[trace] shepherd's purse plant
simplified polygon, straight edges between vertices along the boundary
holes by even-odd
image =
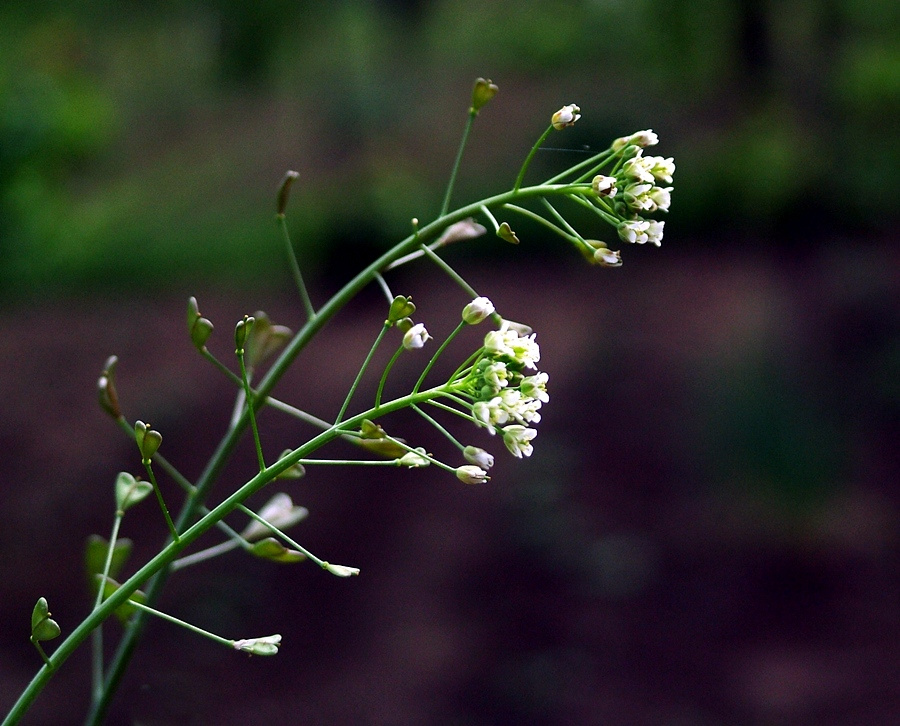
[[[462,138],[439,213],[427,224],[412,218],[410,234],[362,270],[323,305],[312,300],[285,223],[290,189],[299,174],[289,170],[277,191],[276,220],[304,313],[297,332],[274,322],[264,313],[245,316],[234,326],[232,365],[214,356],[207,346],[215,330],[195,298],[188,300],[185,339],[236,388],[236,404],[227,431],[197,480],[190,481],[164,456],[163,435],[149,423],[125,418],[116,385],[116,356],[108,358],[96,383],[100,406],[137,446],[139,473],[119,472],[113,479],[114,514],[108,540],[95,534],[87,541],[86,562],[92,582],[92,611],[49,653],[47,643],[64,635],[42,596],[32,611],[30,638],[40,659],[37,673],[8,712],[2,724],[18,724],[50,680],[77,648],[88,643],[91,650],[90,708],[84,723],[101,724],[150,616],[160,618],[232,650],[258,656],[275,656],[282,645],[281,633],[235,639],[219,636],[156,607],[168,579],[194,564],[237,550],[281,564],[312,562],[330,575],[345,578],[359,575],[359,569],[316,556],[286,532],[309,513],[281,491],[256,512],[244,505],[251,495],[284,479],[300,478],[315,466],[383,466],[436,469],[456,482],[475,487],[489,481],[495,455],[532,456],[543,406],[549,402],[548,374],[540,370],[540,349],[536,334],[525,324],[508,319],[482,290],[475,290],[440,255],[447,245],[477,239],[488,232],[517,245],[516,219],[534,222],[566,240],[593,265],[616,268],[622,264],[621,250],[580,231],[568,220],[573,210],[587,210],[611,238],[626,244],[661,244],[665,222],[649,215],[670,209],[674,160],[645,153],[659,141],[650,129],[626,135],[538,184],[525,184],[530,164],[547,139],[579,122],[582,109],[569,103],[550,115],[550,123],[529,151],[508,190],[450,211],[454,185],[472,124],[499,89],[491,81],[479,78],[475,83]],[[374,283],[383,291],[385,318],[340,407],[322,417],[275,397],[276,384],[328,321],[364,288]],[[461,289],[458,325],[448,333],[438,333],[419,319],[411,297],[391,291],[391,270],[416,262],[432,264]],[[155,500],[168,533],[166,542],[150,560],[126,570],[132,542],[118,536],[125,513],[145,500]],[[256,420],[259,410],[266,407],[304,422],[317,432],[294,448],[276,453],[266,449]],[[253,438],[258,472],[221,500],[213,500],[209,492],[248,429]],[[404,408],[412,411],[446,438],[446,448],[433,452],[390,431],[387,416]],[[419,374],[399,397],[386,397],[386,383],[398,358],[416,355],[421,361]],[[112,659],[104,659],[104,622],[113,615],[125,626]],[[479,347],[456,354],[453,340],[470,325],[484,328]],[[324,448],[339,439],[356,446],[356,458],[327,458]],[[191,546],[212,527],[221,531],[221,543],[199,551]],[[381,371],[369,369],[380,346],[391,346],[394,351]],[[238,509],[248,520],[239,532],[224,520]],[[440,358],[450,358],[454,370],[448,377],[436,375]],[[173,486],[182,489],[182,503],[171,508]]]

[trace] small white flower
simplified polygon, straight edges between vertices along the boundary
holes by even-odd
[[[536,362],[540,360],[540,350],[538,345],[535,340],[535,335],[533,332],[531,335],[518,337],[512,344],[513,356],[514,360],[528,368],[536,369]]]
[[[625,188],[623,197],[626,204],[635,212],[655,211],[656,205],[650,194],[654,188],[652,184],[648,183],[636,183],[630,185]]]
[[[494,313],[495,308],[491,301],[486,297],[477,297],[464,307],[462,314],[462,319],[468,324],[474,325],[479,323]]]
[[[629,145],[633,145],[644,148],[658,144],[658,137],[656,133],[649,129],[637,132],[627,136],[618,138],[612,143],[612,151],[618,151]]]
[[[520,425],[510,425],[503,428],[503,441],[509,451],[518,458],[530,456],[533,452],[533,447],[530,442],[536,437],[537,433],[535,429],[530,428]]]
[[[489,479],[487,472],[478,466],[472,465],[464,465],[456,468],[456,475],[459,480],[467,484],[478,484],[483,483]]]
[[[276,655],[282,638],[280,634],[270,636],[234,641],[232,648],[240,651],[247,652],[254,655]]]
[[[592,190],[599,196],[613,197],[617,194],[616,178],[597,174],[592,181]]]
[[[487,352],[493,356],[514,358],[514,354],[511,346],[519,338],[518,334],[513,330],[509,330],[505,322],[500,330],[493,330],[486,334],[484,341],[484,346]]]
[[[497,396],[486,402],[483,401],[477,402],[473,405],[473,414],[479,423],[487,428],[493,435],[495,426],[504,424],[509,421],[509,413],[501,398]]]
[[[285,530],[302,520],[308,515],[308,510],[301,506],[294,505],[290,496],[283,492],[275,495],[258,511],[259,516],[280,530]],[[246,541],[255,541],[267,536],[274,534],[273,530],[256,520],[252,520],[240,534]]]
[[[464,450],[464,458],[471,464],[478,467],[483,470],[488,471],[494,464],[494,457],[488,452],[481,448],[473,446],[466,446]]]
[[[650,220],[648,224],[647,235],[647,241],[657,246],[660,246],[663,235],[665,221]]]
[[[639,219],[622,222],[619,224],[617,229],[619,236],[624,242],[640,244],[644,244],[648,239],[648,231],[650,223],[647,220]]]
[[[427,340],[431,339],[423,323],[417,323],[410,328],[404,335],[402,343],[403,347],[408,350],[421,349]]]
[[[623,167],[623,173],[630,178],[638,182],[653,183],[656,179],[651,170],[653,165],[652,161],[652,157],[648,158],[640,156],[636,156],[626,161]]]
[[[645,157],[649,165],[648,168],[656,180],[672,184],[675,167],[673,157],[664,158],[660,156]]]
[[[549,396],[546,390],[546,385],[549,378],[548,374],[544,372],[540,372],[536,374],[525,378],[520,385],[520,389],[525,396],[537,399],[543,403],[549,402]]]
[[[351,567],[331,564],[323,561],[322,567],[332,574],[341,577],[347,577],[359,575],[360,569]]]
[[[426,467],[431,463],[429,459],[426,455],[426,450],[422,447],[418,447],[413,451],[409,451],[399,459],[400,465],[412,468]]]
[[[483,376],[485,381],[497,392],[508,385],[510,374],[504,361],[495,361],[486,365],[483,370]]]
[[[622,261],[620,252],[605,248],[597,248],[593,254],[593,258],[596,263],[605,267],[618,267],[622,265]]]
[[[551,122],[554,129],[560,130],[573,125],[581,117],[580,113],[580,108],[574,104],[569,104],[564,106],[552,116]]]
[[[655,207],[653,211],[657,209],[661,211],[668,212],[671,204],[671,192],[674,187],[653,187],[648,196],[653,200]]]

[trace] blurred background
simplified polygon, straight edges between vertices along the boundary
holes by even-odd
[[[45,595],[64,632],[73,629],[90,607],[81,559],[88,534],[110,534],[115,474],[140,469],[136,450],[96,407],[94,383],[106,356],[117,353],[123,410],[164,432],[164,452],[189,478],[196,478],[226,427],[234,396],[229,384],[194,353],[183,327],[188,295],[218,327],[210,348],[227,360],[233,322],[259,308],[296,330],[303,318],[273,219],[275,190],[286,168],[299,171],[287,218],[315,302],[322,302],[361,267],[439,209],[476,76],[491,77],[501,91],[478,117],[453,198],[459,205],[508,188],[530,146],[560,105],[577,102],[584,117],[536,159],[533,179],[561,170],[584,145],[596,150],[632,131],[653,127],[662,140],[653,152],[676,158],[675,190],[662,249],[626,248],[621,270],[589,269],[575,251],[512,219],[523,244],[513,248],[490,236],[448,251],[448,260],[506,315],[536,328],[552,393],[531,461],[515,462],[479,431],[458,432],[499,455],[492,482],[469,489],[433,470],[364,474],[318,469],[286,489],[312,512],[295,536],[320,557],[363,569],[351,582],[330,577],[308,565],[277,566],[232,554],[173,577],[160,607],[230,638],[282,632],[285,646],[276,658],[246,660],[162,622],[153,622],[109,716],[115,724],[639,724],[676,726],[894,724],[900,719],[898,521],[900,334],[896,177],[900,164],[900,10],[890,0],[549,0],[289,1],[48,2],[0,6],[0,512],[0,712],[5,712],[40,664],[27,638],[28,615],[37,597]],[[386,313],[378,291],[368,291],[332,323],[285,380],[279,396],[326,418],[333,414]],[[389,278],[395,293],[412,294],[432,334],[450,331],[466,298],[434,271],[420,264]],[[26,724],[79,724],[89,696],[88,656],[78,652],[40,697]],[[134,564],[150,557],[166,535],[158,512],[149,505],[129,512],[122,534],[135,540]],[[268,412],[261,419],[267,452],[297,445],[310,431]],[[253,472],[254,452],[245,445],[212,496],[219,499]],[[400,416],[388,424],[396,435],[427,437],[416,421]],[[440,439],[415,441],[442,453]]]

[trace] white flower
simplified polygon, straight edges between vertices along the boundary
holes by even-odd
[[[467,484],[477,484],[485,482],[489,479],[488,473],[478,466],[472,465],[464,465],[456,468],[456,475],[459,480]]]
[[[635,183],[626,187],[624,191],[624,200],[632,210],[638,212],[655,210],[656,204],[651,197],[650,194],[654,187],[649,183]]]
[[[530,442],[537,434],[537,430],[520,425],[510,425],[503,428],[503,441],[509,451],[518,458],[526,457],[531,455],[533,451],[533,447]]]
[[[592,190],[599,196],[613,197],[617,194],[616,178],[597,174],[592,181]]]
[[[282,638],[280,634],[270,636],[234,641],[232,647],[237,650],[250,653],[254,655],[276,655]]]
[[[648,158],[640,156],[636,156],[626,161],[623,167],[623,173],[638,182],[653,183],[655,178],[651,170],[653,165],[652,161],[652,157]]]
[[[668,183],[672,183],[675,166],[673,157],[664,158],[660,156],[655,156],[644,159],[649,163],[648,168],[656,180],[662,181]]]
[[[544,372],[540,372],[536,374],[525,378],[520,385],[520,389],[525,396],[537,399],[544,403],[549,402],[549,396],[546,390],[546,385],[549,378],[548,374]]]
[[[647,130],[636,132],[628,136],[618,138],[612,144],[612,151],[618,151],[629,145],[633,145],[644,148],[658,144],[658,135],[648,128]]]
[[[649,194],[650,199],[652,199],[655,206],[652,211],[660,210],[668,213],[671,202],[671,192],[674,187],[653,187]]]
[[[400,465],[412,468],[424,467],[429,465],[432,462],[427,458],[425,449],[421,447],[417,447],[414,451],[409,451],[399,459]]]
[[[622,265],[622,259],[619,251],[611,250],[607,248],[597,248],[592,255],[595,263],[605,267],[618,267]]]
[[[512,342],[513,357],[516,362],[521,364],[528,368],[536,369],[536,362],[540,360],[540,350],[538,345],[535,340],[535,335],[533,332],[531,335],[518,337]]]
[[[572,125],[581,117],[580,113],[580,108],[574,104],[568,104],[552,115],[551,121],[553,128],[557,130],[561,130]]]
[[[518,335],[514,330],[510,330],[505,322],[500,329],[488,332],[485,337],[484,342],[484,346],[487,352],[493,356],[513,358],[512,344],[517,340]]]
[[[664,227],[665,223],[662,221],[650,220],[648,224],[647,235],[647,241],[657,246],[660,246],[663,235]]]
[[[473,446],[466,446],[464,450],[464,457],[469,463],[486,471],[490,469],[494,464],[494,457],[488,452],[481,448]]]
[[[477,402],[473,405],[473,414],[478,422],[487,428],[492,435],[495,431],[494,426],[504,424],[509,421],[509,412],[503,404],[503,400],[498,396],[486,402],[483,401]]]
[[[285,530],[305,518],[308,514],[308,510],[303,507],[294,505],[290,496],[283,492],[275,495],[258,511],[259,516],[280,530]],[[274,534],[273,530],[256,520],[252,520],[240,534],[246,541],[255,541],[264,537]]]
[[[491,301],[486,297],[477,297],[464,307],[462,314],[462,319],[468,324],[478,324],[494,313],[495,308]]]
[[[402,343],[403,347],[408,350],[421,349],[427,340],[431,339],[423,323],[417,323],[410,328],[404,335]]]
[[[341,577],[347,577],[359,575],[360,569],[351,567],[331,564],[323,561],[322,567],[332,574]]]
[[[507,368],[507,364],[502,361],[494,361],[484,366],[483,373],[484,380],[493,389],[497,392],[508,385],[510,373]]]
[[[650,223],[646,220],[640,219],[623,222],[619,224],[617,229],[619,236],[624,242],[642,244],[648,241],[648,231]]]

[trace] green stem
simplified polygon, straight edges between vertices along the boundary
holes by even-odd
[[[549,135],[553,130],[553,125],[551,124],[543,133],[535,143],[525,160],[520,170],[513,187],[513,191],[518,191],[520,188],[524,179],[525,174],[531,162],[537,151]]]
[[[249,383],[245,362],[244,348],[241,348],[235,351],[240,363],[241,377],[244,392],[246,401],[247,410],[249,415],[260,471],[263,471],[266,467],[254,409],[254,398]]]
[[[615,152],[607,149],[591,157],[582,161],[549,179],[544,183],[549,184],[558,183],[568,176],[583,169],[593,167],[592,171],[595,173],[612,158],[615,156]],[[580,178],[593,175],[589,173]]]
[[[460,145],[457,153],[441,208],[439,218],[445,216],[449,208],[450,201],[458,170],[461,164],[462,155],[467,142],[468,137],[478,111],[470,107],[469,114],[464,129]]]
[[[418,406],[412,406],[411,408],[417,413],[428,421],[459,449],[464,450],[465,446],[460,443],[450,432],[431,416],[426,413]]]
[[[518,213],[532,220],[541,224],[560,236],[570,241],[576,240],[572,236],[542,216],[526,208],[511,204],[506,204],[504,208]]]
[[[375,341],[369,351],[343,403],[335,421],[335,425],[340,423],[346,411],[353,396],[356,391],[367,368],[376,350],[384,336],[391,326],[389,321],[386,320]]]
[[[546,198],[540,200],[558,222],[568,231],[572,238],[581,241],[583,241],[580,235]]]
[[[375,398],[375,408],[377,409],[380,405],[384,387],[389,373],[404,350],[403,344],[395,351],[385,368],[380,379]]]
[[[144,465],[150,481],[153,486],[160,507],[163,513],[172,538],[177,543],[179,539],[179,535],[164,501],[152,468],[152,463],[150,459],[143,459],[142,462]]]
[[[227,639],[205,630],[173,616],[139,602],[129,599],[128,603],[135,608],[182,627],[228,647],[233,647],[235,641]]]
[[[453,280],[474,299],[478,296],[477,292],[447,263],[428,246],[422,245],[421,250],[433,261]]]
[[[103,641],[102,624],[92,632],[92,702],[97,700],[102,696],[103,673]],[[124,510],[118,509],[115,514],[112,530],[109,541],[101,578],[98,583],[96,596],[93,608],[95,611],[103,601],[103,584],[109,576],[114,551],[121,523],[124,516]]]
[[[413,393],[417,392],[439,357],[450,343],[467,324],[462,320],[456,328],[444,341],[435,352],[431,359],[422,372],[412,389]],[[473,290],[473,297],[478,297],[476,292],[475,294]]]
[[[276,214],[276,216],[283,235],[287,255],[293,276],[301,297],[308,320],[313,320],[316,314],[307,289],[302,276],[293,246],[291,242],[284,213]]]

